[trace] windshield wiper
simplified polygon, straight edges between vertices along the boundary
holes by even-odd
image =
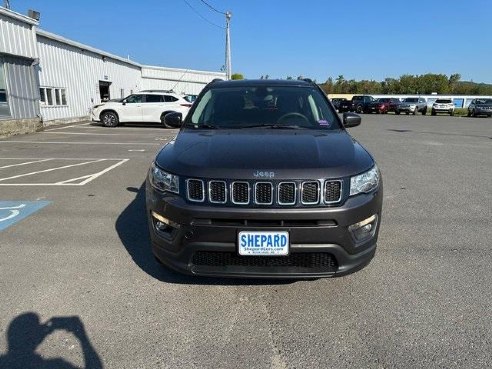
[[[185,126],[188,127],[198,129],[203,129],[201,128],[208,129],[217,129],[218,127],[213,125],[207,124],[197,124],[189,123]]]
[[[244,126],[237,127],[242,129],[253,128],[262,128],[281,129],[309,129],[308,127],[304,127],[296,125],[291,125],[273,124],[260,124],[256,125],[252,125]]]

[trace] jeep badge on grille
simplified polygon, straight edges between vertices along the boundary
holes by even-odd
[[[275,172],[271,171],[257,171],[253,173],[253,176],[256,178],[274,178],[275,176]]]

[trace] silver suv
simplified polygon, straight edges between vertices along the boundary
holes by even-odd
[[[407,114],[408,115],[411,113],[415,115],[419,112],[421,112],[424,116],[427,112],[427,104],[425,99],[423,98],[418,98],[412,97],[410,98],[405,98],[402,103],[400,103],[397,107],[395,111],[396,114],[399,114],[403,112]]]

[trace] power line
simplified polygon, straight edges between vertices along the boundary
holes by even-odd
[[[204,0],[201,0],[201,2],[205,4],[208,7],[214,11],[220,14],[225,15],[226,15],[226,13],[218,10],[210,4]]]
[[[214,23],[203,16],[186,0],[183,0],[188,6],[191,9],[201,18],[208,23],[212,25],[221,29],[225,29],[225,28],[221,26]]]

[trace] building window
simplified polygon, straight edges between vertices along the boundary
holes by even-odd
[[[3,67],[3,63],[0,62],[0,117],[9,117],[10,115],[10,110],[8,102],[7,90]]]
[[[122,99],[125,98],[124,91],[123,87],[121,90],[120,88],[120,95]]]
[[[64,88],[40,87],[40,101],[41,105],[54,106],[66,106],[67,102],[66,89]]]
[[[53,93],[52,95],[53,89],[49,88],[46,89],[47,101],[47,105],[51,105],[50,106],[54,105],[53,102]]]

